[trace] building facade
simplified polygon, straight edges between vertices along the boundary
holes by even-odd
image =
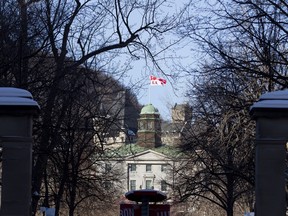
[[[173,183],[173,175],[174,177],[173,168],[179,154],[174,145],[168,145],[162,142],[161,118],[158,110],[152,104],[148,104],[141,109],[138,120],[137,142],[127,144],[123,144],[115,150],[117,153],[123,160],[121,164],[123,172],[123,192],[126,192],[130,190],[149,189],[155,189],[160,190],[169,194],[171,191],[171,186]]]
[[[153,189],[160,190],[164,192],[168,192],[168,187],[167,180],[168,176],[172,173],[169,173],[170,168],[173,164],[172,160],[167,156],[161,153],[148,149],[148,150],[129,156],[125,158],[125,166],[127,169],[127,183],[126,190],[147,189]]]

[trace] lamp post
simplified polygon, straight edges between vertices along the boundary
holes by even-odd
[[[164,193],[163,192],[151,189],[146,189],[142,190],[133,190],[126,193],[125,196],[128,200],[134,201],[138,203],[139,202],[141,202],[141,216],[149,216],[149,211],[150,205],[149,207],[149,202],[155,202],[153,203],[164,201],[166,198],[167,200],[167,195]],[[160,215],[165,215],[168,213],[169,215],[169,209],[168,212],[159,212]],[[135,216],[137,215],[135,214],[134,214]],[[153,216],[155,215],[150,215]]]

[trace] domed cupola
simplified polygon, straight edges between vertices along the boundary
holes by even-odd
[[[142,108],[140,113],[140,117],[138,120],[138,133],[137,131],[138,140],[137,142],[139,146],[150,148],[158,147],[162,145],[161,140],[161,124],[160,115],[158,109],[153,106],[152,104],[148,104]]]
[[[149,104],[145,106],[141,109],[140,115],[143,114],[141,115],[148,114],[156,114],[160,115],[158,109],[153,106],[152,104]]]

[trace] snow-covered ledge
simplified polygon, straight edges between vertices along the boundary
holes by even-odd
[[[8,87],[0,87],[0,106],[1,110],[5,109],[6,108],[15,108],[19,107],[27,109],[28,108],[35,111],[39,111],[39,107],[38,103],[34,100],[33,99],[32,94],[28,91],[23,89]]]

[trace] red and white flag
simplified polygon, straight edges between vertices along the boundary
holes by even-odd
[[[151,75],[150,78],[150,85],[154,85],[152,86],[158,85],[162,85],[160,86],[166,85],[167,80],[166,82],[166,80],[162,78],[158,78],[155,76]]]

